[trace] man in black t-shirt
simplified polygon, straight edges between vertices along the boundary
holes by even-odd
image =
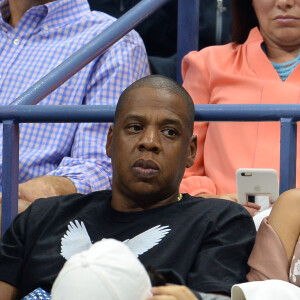
[[[236,283],[246,281],[247,260],[253,245],[255,236],[255,228],[251,217],[243,207],[230,201],[198,198],[179,194],[179,185],[186,167],[193,165],[196,152],[196,138],[193,134],[194,110],[193,101],[185,90],[177,82],[161,76],[148,76],[134,83],[124,91],[119,100],[115,116],[114,125],[109,130],[107,140],[107,155],[111,157],[113,170],[112,191],[101,191],[86,195],[76,194],[37,200],[23,213],[18,215],[0,242],[0,299],[14,300],[24,296],[38,287],[50,292],[53,283],[66,260],[76,253],[89,248],[91,244],[104,238],[113,238],[123,242],[131,249],[144,265],[151,265],[159,269],[172,269],[182,276],[186,286],[177,285],[157,287],[153,292],[154,296],[161,295],[171,299],[186,300],[202,299],[200,293],[212,293],[229,295],[231,286]]]

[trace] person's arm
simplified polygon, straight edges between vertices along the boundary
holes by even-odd
[[[0,281],[0,299],[7,300],[16,300],[18,295],[18,290],[16,288],[9,284],[2,281]]]
[[[215,183],[205,174],[204,155],[204,147],[208,124],[207,122],[195,122],[194,128],[194,132],[197,136],[197,153],[194,165],[190,168],[186,169],[180,188],[180,192],[184,193],[188,193],[193,196],[202,193],[216,195],[216,188]],[[201,53],[193,51],[184,58],[182,64],[183,87],[189,92],[195,104],[210,104],[209,74],[205,64],[205,60],[202,56]]]
[[[65,195],[73,193],[76,193],[76,188],[72,182],[72,181],[65,177],[51,176],[41,176],[28,181],[19,185],[18,213],[22,212],[34,201],[39,198],[44,198],[61,195]],[[1,230],[1,214],[2,204],[1,206],[2,198],[2,194],[0,194],[0,232]]]
[[[136,34],[131,32],[116,44],[110,47],[104,54],[100,56],[92,71],[86,90],[86,94],[83,105],[115,105],[122,91],[129,85],[136,80],[149,74],[149,70],[146,53],[140,38]],[[48,175],[67,177],[71,180],[79,193],[87,193],[98,190],[110,189],[111,185],[111,167],[110,160],[106,155],[105,147],[106,143],[106,135],[110,124],[106,123],[79,123],[77,129],[72,147],[71,152],[69,157],[64,157],[57,169],[47,174]]]
[[[32,202],[38,198],[44,198],[61,195],[65,195],[73,193],[76,193],[76,188],[70,179],[65,177],[51,176],[40,176],[42,177],[35,178],[19,185],[19,203],[21,199],[22,200]],[[20,210],[23,211],[24,209]]]
[[[289,264],[290,264],[295,250],[296,245],[299,240],[300,236],[300,219],[299,215],[300,211],[300,189],[292,189],[294,190],[289,190],[280,195],[276,201],[268,218],[268,223],[273,229],[279,237],[282,244],[285,250]]]

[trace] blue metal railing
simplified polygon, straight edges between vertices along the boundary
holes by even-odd
[[[280,177],[280,193],[288,189],[295,187],[296,173],[296,122],[300,120],[300,106],[296,104],[262,105],[229,105],[196,105],[195,121],[232,121],[236,122],[243,121],[281,121],[281,154]],[[19,105],[17,106],[11,106],[3,107],[0,112],[0,121],[7,122],[15,142],[18,142],[17,123],[33,123],[37,122],[41,123],[56,122],[109,122],[113,121],[115,106],[67,106],[68,114],[66,114],[66,106],[37,106]],[[17,209],[17,201],[9,201],[11,204],[10,211],[4,210],[2,225],[4,220],[9,223],[3,223],[7,226],[9,225],[13,216],[13,209]],[[9,159],[9,166],[18,168],[18,164],[14,161]],[[16,151],[10,144],[7,151]],[[9,185],[8,181],[12,179],[9,176],[5,183]]]

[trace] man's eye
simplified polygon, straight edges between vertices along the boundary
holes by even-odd
[[[133,132],[137,132],[143,129],[142,128],[141,126],[136,124],[133,124],[128,126],[129,131]]]
[[[173,129],[165,129],[164,128],[163,133],[168,136],[173,136],[177,135],[177,131]]]

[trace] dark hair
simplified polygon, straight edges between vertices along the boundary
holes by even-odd
[[[150,279],[151,283],[152,286],[155,287],[160,286],[164,286],[168,283],[167,282],[163,275],[155,268],[149,265],[146,268],[146,270]]]
[[[120,97],[116,108],[114,122],[116,123],[118,119],[121,110],[128,97],[130,91],[135,90],[133,89],[144,87],[148,87],[157,89],[162,90],[167,90],[181,97],[185,100],[187,109],[188,117],[188,125],[191,135],[193,134],[194,120],[195,113],[195,109],[193,101],[191,97],[185,89],[179,83],[172,79],[161,75],[149,75],[138,80],[133,83],[123,91]]]
[[[240,44],[244,43],[247,39],[248,36],[251,29],[257,26],[259,26],[257,18],[251,0],[232,0],[232,6],[233,24],[233,28],[232,41],[236,43]]]

